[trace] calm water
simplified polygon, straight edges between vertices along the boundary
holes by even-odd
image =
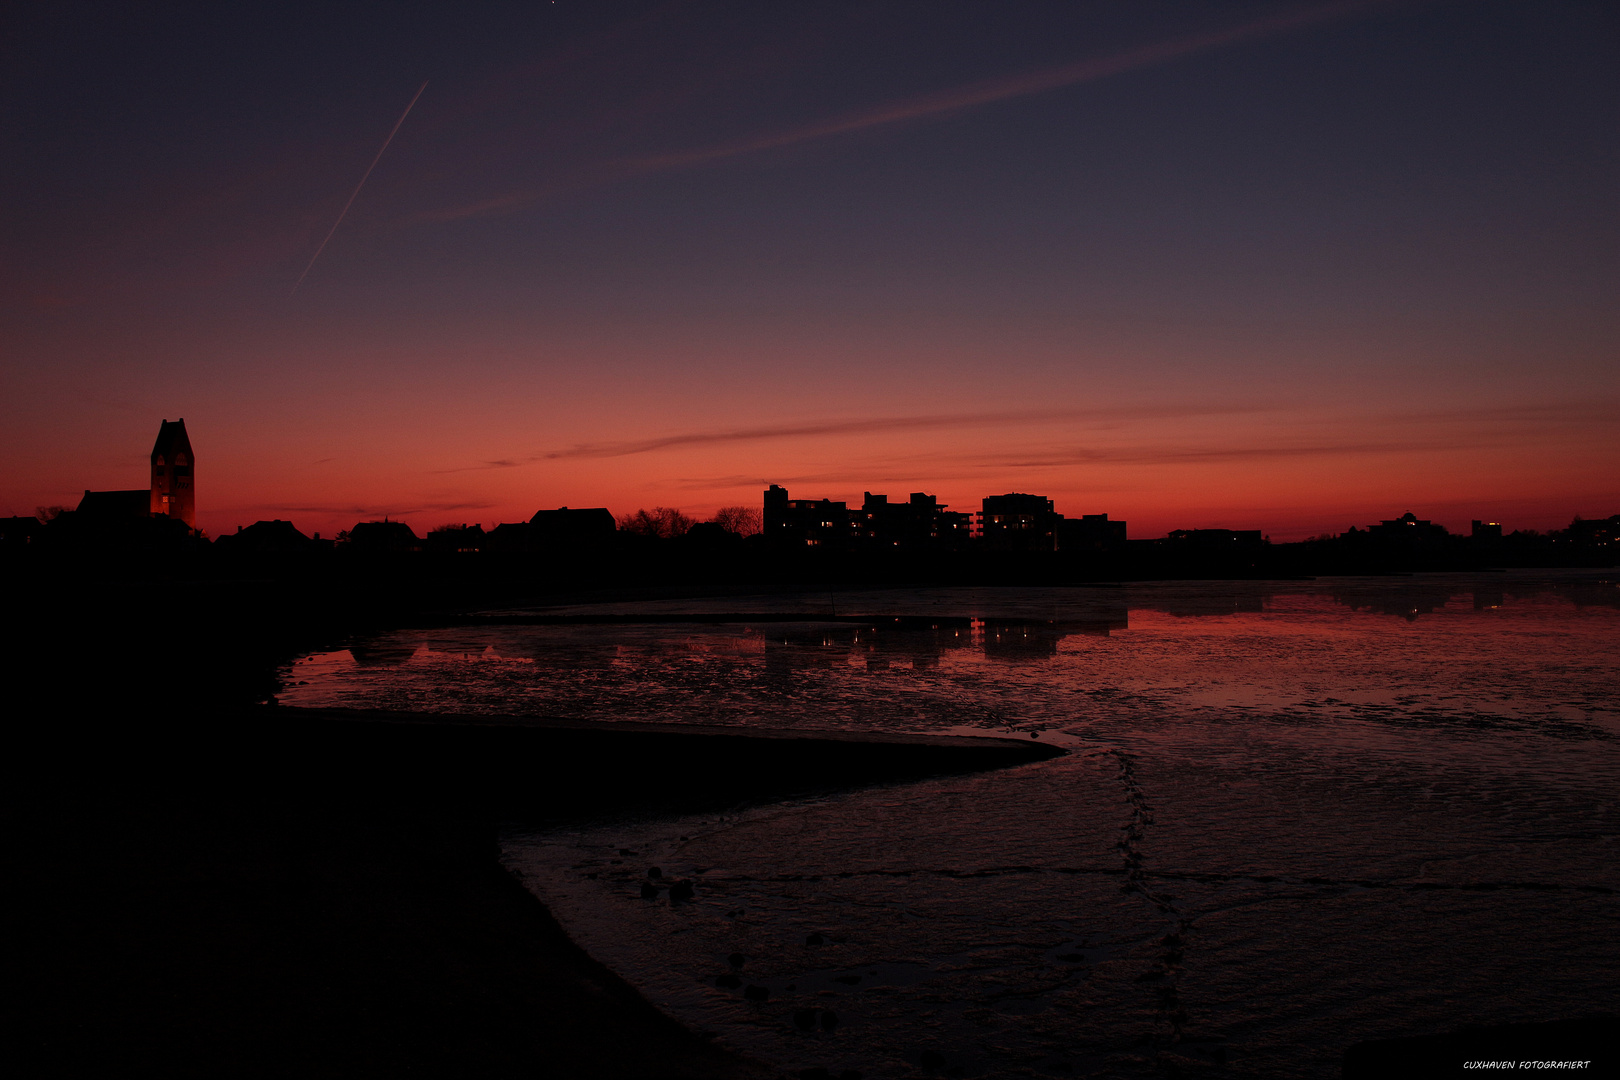
[[[1038,734],[1072,753],[1023,768],[704,816],[507,836],[505,856],[583,946],[679,1019],[782,1067],[964,1076],[1335,1075],[1343,1048],[1357,1040],[1489,1022],[1569,1017],[1620,1002],[1620,593],[1612,576],[1546,574],[1078,589],[888,591],[553,609],[553,613],[656,614],[738,612],[803,615],[803,621],[504,627],[391,633],[349,650],[306,657],[287,670],[284,703],[863,730]],[[696,883],[692,902],[643,901],[639,889],[649,866]]]

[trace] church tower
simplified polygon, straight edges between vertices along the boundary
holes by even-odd
[[[152,455],[150,514],[179,518],[190,528],[195,528],[194,457],[183,419],[172,422],[163,419]]]

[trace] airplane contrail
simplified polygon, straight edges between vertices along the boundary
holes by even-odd
[[[319,246],[288,296],[295,293],[327,245],[371,173],[428,84],[424,81],[390,132],[371,163],[368,167],[331,228]]]

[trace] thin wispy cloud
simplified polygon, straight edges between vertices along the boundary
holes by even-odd
[[[397,504],[299,505],[276,505],[252,508],[257,512],[321,515],[351,515],[361,518],[397,518],[429,513],[444,513],[492,509],[498,504],[486,502],[404,503]]]
[[[888,487],[904,487],[914,491],[919,484],[937,485],[944,483],[978,480],[977,475],[970,471],[956,473],[931,470],[926,473],[926,479],[919,478],[925,474],[892,472],[886,474],[869,470],[841,470],[837,471],[789,475],[771,475],[733,474],[715,477],[682,478],[667,482],[663,485],[682,490],[701,491],[758,488],[776,484],[791,488],[809,485],[831,487],[858,486],[866,490]]]
[[[1227,445],[1190,445],[1171,442],[1110,447],[1073,445],[1039,450],[1018,450],[1000,453],[947,454],[874,463],[867,468],[789,476],[738,473],[709,477],[682,478],[668,482],[674,487],[690,490],[718,490],[757,487],[772,483],[787,485],[860,485],[864,487],[979,481],[986,472],[1030,472],[1086,466],[1101,468],[1170,465],[1224,465],[1236,463],[1398,455],[1409,456],[1499,449],[1534,439],[1540,432],[1496,430],[1467,437],[1440,436],[1424,439],[1398,438]],[[1546,416],[1558,414],[1561,408],[1531,409]],[[1460,419],[1469,415],[1460,411],[1449,415]],[[1494,415],[1502,410],[1483,410],[1483,414]]]
[[[1295,445],[1209,447],[1152,446],[1110,449],[1072,448],[1049,454],[978,458],[975,463],[979,469],[1034,469],[1097,464],[1130,465],[1197,464],[1221,464],[1241,461],[1435,452],[1458,449],[1458,445],[1451,441],[1434,440],[1423,442],[1382,442],[1370,441]]]
[[[954,482],[980,482],[986,469],[999,472],[1036,471],[1077,466],[1119,466],[1197,464],[1217,465],[1244,461],[1437,452],[1456,448],[1454,444],[1436,441],[1428,443],[1362,443],[1225,447],[1145,446],[1120,449],[1069,448],[1047,454],[1006,454],[989,458],[945,456],[933,460],[928,467],[904,472],[883,465],[874,470],[846,470],[789,476],[740,474],[672,480],[673,487],[689,490],[719,490],[760,487],[773,483],[787,486],[808,485],[859,485],[866,489],[888,485],[940,484]]]
[[[1223,30],[1185,36],[1141,46],[1108,57],[1092,58],[1066,65],[987,80],[886,104],[869,110],[727,144],[642,159],[640,163],[649,170],[687,167],[750,153],[769,150],[880,127],[946,116],[971,108],[1047,92],[1167,63],[1181,58],[1291,31],[1382,6],[1387,3],[1358,0],[1317,6],[1259,19]]]
[[[848,114],[715,145],[595,164],[582,169],[571,178],[542,188],[512,191],[464,205],[422,215],[417,220],[442,222],[514,210],[549,196],[646,174],[697,167],[724,160],[878,128],[946,117],[966,110],[1071,87],[1169,63],[1179,59],[1277,35],[1388,6],[1395,0],[1345,0],[1268,16],[1224,29],[1182,36],[1060,66],[994,78],[898,100]]]
[[[1533,425],[1542,429],[1552,426],[1577,426],[1610,425],[1620,421],[1620,400],[1597,399],[1576,402],[1519,403],[1478,408],[1456,408],[1416,411],[1404,414],[1402,419],[1407,422],[1430,423],[1471,423]]]
[[[678,433],[640,440],[578,444],[518,457],[496,459],[444,472],[513,468],[545,461],[573,459],[616,458],[685,448],[842,435],[872,434],[946,428],[976,428],[1062,422],[1102,423],[1244,414],[1268,411],[1273,406],[1182,406],[1177,405],[1095,409],[1035,410],[902,416],[819,421],[712,431]]]
[[[541,199],[549,192],[523,191],[494,196],[474,203],[425,212],[417,215],[409,220],[416,223],[443,223],[515,210]],[[563,188],[555,189],[560,192]]]
[[[1396,414],[1380,417],[1336,417],[1337,422],[1364,430],[1381,427],[1392,433],[1386,438],[1315,439],[1261,444],[1217,445],[1180,445],[1164,443],[1129,446],[1066,446],[1047,451],[975,454],[971,460],[980,469],[1035,469],[1097,464],[1124,465],[1220,464],[1258,460],[1479,451],[1543,442],[1559,427],[1585,428],[1612,423],[1616,416],[1614,405],[1599,403],[1546,403],[1479,409],[1458,409]],[[1426,437],[1414,438],[1400,433],[1422,429]],[[1324,418],[1313,423],[1318,429],[1332,422]]]

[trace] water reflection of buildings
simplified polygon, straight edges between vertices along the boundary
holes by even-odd
[[[1472,596],[1474,611],[1500,607],[1504,599],[1503,590],[1495,587],[1480,590],[1441,584],[1407,583],[1396,586],[1366,585],[1339,586],[1327,591],[1336,602],[1353,610],[1395,616],[1411,622],[1445,608],[1455,597]]]
[[[1397,616],[1410,622],[1443,609],[1454,600],[1468,599],[1474,612],[1501,609],[1510,602],[1525,602],[1555,598],[1581,608],[1590,606],[1620,608],[1620,593],[1611,582],[1596,580],[1542,581],[1503,581],[1499,582],[1446,584],[1410,582],[1389,585],[1377,584],[1360,584],[1329,589],[1328,594],[1337,602],[1354,610]]]
[[[1045,659],[1056,655],[1062,642],[1070,636],[1106,637],[1113,631],[1128,629],[1128,614],[1123,602],[1077,619],[1046,620],[1025,618],[925,617],[890,617],[830,624],[801,624],[771,627],[763,633],[767,668],[781,672],[842,666],[856,659],[872,670],[901,665],[920,670],[935,668],[947,653],[979,651],[987,658],[1013,662]]]
[[[995,620],[984,620],[981,625],[981,647],[988,658],[1010,661],[1043,659],[1056,655],[1060,643],[1069,636],[1078,635],[1106,637],[1111,631],[1128,629],[1127,613],[1121,611],[1117,618],[1101,618],[1083,621]]]
[[[973,643],[973,620],[966,618],[911,618],[897,617],[872,623],[856,630],[850,653],[863,659],[868,669],[884,669],[896,661],[907,662],[915,669],[935,668],[945,652],[972,648]]]

